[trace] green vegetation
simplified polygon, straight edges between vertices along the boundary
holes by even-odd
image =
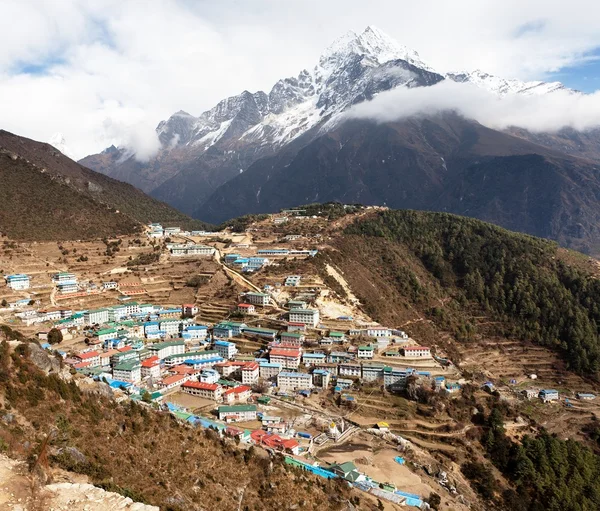
[[[127,262],[127,266],[131,267],[136,266],[141,266],[153,264],[159,261],[160,257],[160,252],[156,251],[152,252],[140,254],[130,261]]]
[[[385,211],[365,220],[354,223],[346,229],[345,233],[371,237],[380,237],[405,246],[443,287],[456,290],[458,301],[469,300],[485,310],[502,323],[502,334],[532,341],[562,352],[571,370],[597,377],[600,371],[600,281],[584,271],[566,263],[559,258],[557,245],[552,242],[516,233],[476,220],[448,214],[410,211]],[[469,338],[471,327],[465,326],[464,337]]]
[[[250,214],[228,220],[224,222],[217,227],[217,230],[223,230],[229,228],[234,232],[244,232],[251,223],[263,221],[270,216],[267,214]]]
[[[314,203],[300,206],[293,209],[300,209],[305,211],[304,216],[315,216],[327,218],[329,220],[334,220],[349,214],[354,214],[360,211],[365,207],[360,204],[345,205],[338,202],[329,202],[324,204]]]
[[[56,328],[52,328],[48,333],[47,339],[49,344],[53,345],[62,342],[63,338],[61,331]]]
[[[600,457],[578,442],[571,440],[564,441],[543,431],[536,437],[525,436],[520,444],[514,443],[505,435],[503,424],[503,412],[495,406],[484,421],[486,431],[483,435],[481,441],[490,459],[514,486],[514,490],[507,490],[503,492],[504,507],[513,511],[532,511],[545,510],[568,511],[591,511],[600,509]],[[470,462],[462,466],[462,471],[471,481],[479,493],[486,498],[491,499],[498,488],[489,468],[482,463]]]

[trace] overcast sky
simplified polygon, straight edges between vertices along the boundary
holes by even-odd
[[[0,11],[0,128],[39,140],[47,141],[54,132],[63,132],[71,150],[78,158],[100,150],[112,143],[134,143],[150,134],[159,121],[182,109],[197,116],[221,99],[245,90],[268,89],[277,79],[297,74],[303,68],[314,66],[322,49],[348,30],[360,31],[372,23],[403,44],[418,51],[423,60],[439,71],[481,69],[501,76],[525,79],[559,79],[569,86],[590,92],[599,89],[600,1],[583,0],[505,0],[498,2],[471,0],[271,0],[1,0]]]

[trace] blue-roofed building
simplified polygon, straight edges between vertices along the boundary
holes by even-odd
[[[543,402],[547,402],[557,400],[559,399],[559,393],[557,390],[551,389],[542,389],[539,393],[539,397]]]
[[[221,340],[215,340],[214,343],[214,347],[218,354],[225,359],[231,359],[238,353],[237,347],[235,343],[227,341]]]
[[[271,380],[277,377],[277,375],[281,372],[282,368],[282,364],[273,362],[262,362],[262,360],[259,364],[259,374],[260,378],[267,380]]]
[[[303,353],[302,358],[302,362],[307,366],[316,365],[314,364],[324,363],[326,360],[326,355],[323,353]]]
[[[315,369],[312,374],[313,378],[313,385],[318,388],[327,389],[329,386],[331,379],[331,373],[324,369]]]
[[[14,290],[22,290],[30,288],[30,280],[28,275],[24,274],[13,274],[11,275],[6,275],[4,278],[6,282],[6,286]]]

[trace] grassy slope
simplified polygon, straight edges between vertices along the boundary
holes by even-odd
[[[72,199],[79,198],[84,205],[91,199],[100,205],[104,205],[116,210],[137,222],[146,223],[153,221],[161,222],[168,226],[176,225],[189,229],[207,229],[211,226],[203,222],[194,220],[166,204],[148,196],[131,185],[116,180],[91,170],[71,160],[50,145],[38,142],[0,130],[0,147],[8,156],[2,160],[2,170],[5,175],[11,174],[14,190],[19,190],[19,171],[26,163],[32,172],[36,171],[45,177],[63,185],[68,188],[52,188],[52,193],[46,193],[47,186],[40,184],[37,199],[43,202],[69,202],[69,206],[75,210],[77,201]],[[15,221],[19,215],[11,212],[10,220]],[[27,213],[37,211],[33,208],[23,210]],[[89,220],[96,217],[88,213]],[[15,160],[9,155],[21,157]],[[46,180],[39,177],[41,184]],[[75,194],[75,198],[66,197]],[[75,215],[81,212],[73,211]],[[60,196],[60,201],[55,200]]]

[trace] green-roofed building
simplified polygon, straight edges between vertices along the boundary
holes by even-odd
[[[256,420],[257,409],[256,405],[232,405],[230,406],[219,406],[217,410],[219,419],[228,422],[244,422]]]

